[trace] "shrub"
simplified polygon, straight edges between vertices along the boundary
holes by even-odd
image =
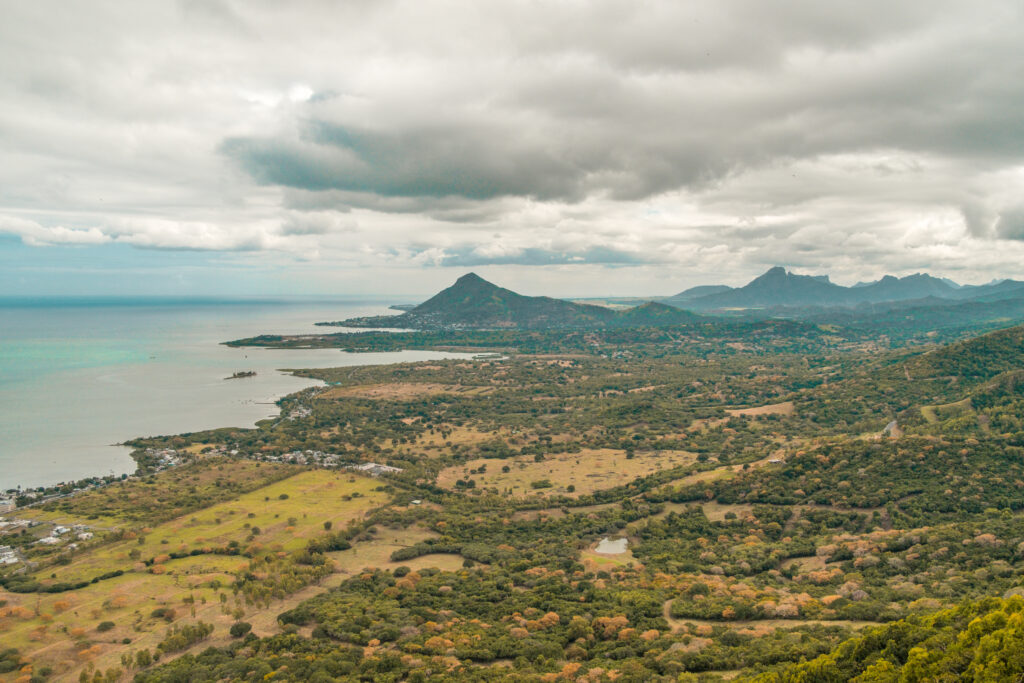
[[[240,638],[246,635],[250,631],[252,627],[250,623],[240,621],[233,623],[229,630],[230,635],[234,638]]]
[[[115,628],[115,623],[111,621],[103,621],[98,624],[96,630],[100,632],[104,632],[109,631]]]

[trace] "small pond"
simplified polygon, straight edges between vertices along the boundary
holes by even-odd
[[[607,537],[601,539],[595,548],[594,552],[604,554],[615,555],[625,553],[628,545],[628,539],[624,538],[616,538],[614,539]]]

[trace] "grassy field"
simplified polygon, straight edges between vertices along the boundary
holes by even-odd
[[[940,418],[947,418],[971,410],[972,404],[970,398],[966,398],[959,401],[947,404],[930,406],[922,406],[919,410],[927,422],[932,423],[938,422]]]
[[[327,400],[349,398],[361,398],[397,401],[408,400],[433,395],[451,395],[474,396],[490,394],[495,388],[488,386],[466,386],[454,384],[395,382],[332,388],[318,394],[317,398]]]
[[[631,564],[635,566],[642,564],[636,559],[631,550],[627,547],[624,552],[616,554],[599,553],[595,550],[599,542],[593,544],[581,553],[580,557],[580,561],[588,571],[594,572],[601,571],[608,571]]]
[[[437,537],[437,533],[428,530],[415,527],[401,530],[382,529],[374,540],[362,542],[348,550],[333,552],[328,554],[334,562],[336,573],[343,575],[356,574],[367,568],[376,568],[392,570],[400,566],[406,566],[416,570],[431,567],[443,570],[456,570],[462,568],[464,559],[461,555],[436,553],[398,562],[391,562],[390,557],[393,552],[401,548],[412,546],[427,539]]]
[[[733,416],[750,416],[773,415],[792,415],[795,411],[795,407],[792,401],[788,401],[782,403],[765,405],[751,408],[735,409],[727,409],[726,412]]]
[[[302,547],[310,538],[323,533],[325,521],[340,529],[351,519],[361,518],[367,511],[386,502],[388,496],[376,490],[381,482],[371,478],[324,470],[315,470],[301,473],[226,502],[175,519],[156,526],[129,533],[130,538],[83,552],[68,565],[44,570],[37,578],[44,582],[55,579],[61,581],[89,580],[98,575],[118,569],[145,571],[140,562],[172,553],[223,547],[234,541],[242,548],[253,546],[272,551],[291,551]]]
[[[311,538],[324,533],[324,523],[330,521],[335,529],[343,528],[349,520],[361,518],[370,510],[388,501],[376,479],[323,470],[304,472],[212,507],[143,530],[135,537],[84,549],[66,566],[45,568],[35,576],[42,581],[87,579],[119,568],[127,573],[65,594],[19,594],[0,592],[0,638],[7,647],[16,647],[38,666],[49,666],[57,673],[71,672],[93,661],[106,667],[118,665],[120,653],[142,647],[154,647],[163,637],[168,621],[150,616],[155,608],[170,606],[183,623],[199,619],[226,627],[235,620],[231,610],[253,610],[236,602],[230,590],[233,573],[250,566],[246,557],[207,554],[175,559],[165,558],[169,552],[221,546],[236,540],[243,546],[259,543],[263,550],[284,552],[300,548]],[[375,541],[346,552],[373,562],[379,554],[389,555],[395,547],[375,549]],[[419,566],[461,566],[461,558],[446,555],[443,559],[419,558]],[[115,627],[101,633],[95,629],[101,621],[113,621]],[[406,545],[422,539],[417,535],[397,540]],[[140,560],[158,557],[153,567],[146,567]]]
[[[190,510],[199,509],[261,487],[295,473],[300,469],[294,465],[263,463],[214,456],[148,477],[121,482],[49,503],[42,507],[19,512],[19,517],[65,521],[71,517],[89,525],[114,526],[122,523],[141,522],[154,523],[169,520]]]
[[[514,496],[543,495],[555,494],[577,496],[617,486],[664,469],[694,463],[694,454],[681,451],[667,451],[640,453],[629,459],[625,451],[609,449],[584,449],[579,452],[548,455],[542,462],[536,462],[532,456],[519,456],[503,460],[479,459],[469,461],[463,465],[447,468],[438,474],[437,484],[453,490],[457,480],[475,479],[477,487],[494,488]],[[546,488],[533,488],[532,483],[548,480],[553,486]],[[485,468],[484,473],[479,473],[480,466]],[[504,472],[503,467],[508,467],[510,471]],[[469,470],[478,470],[475,475]],[[571,485],[575,491],[568,491]]]

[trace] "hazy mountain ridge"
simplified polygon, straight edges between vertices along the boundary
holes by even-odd
[[[425,330],[460,329],[589,329],[623,327],[666,327],[719,319],[724,316],[801,319],[818,325],[839,325],[852,329],[888,330],[896,336],[923,329],[992,329],[994,323],[1024,320],[1024,282],[1009,280],[987,285],[961,287],[923,273],[900,278],[888,276],[872,283],[847,288],[830,282],[827,276],[796,275],[776,266],[742,288],[732,289],[721,286],[700,286],[664,300],[650,301],[625,310],[543,296],[526,296],[493,284],[472,272],[462,276],[454,284],[399,315],[374,316],[317,324],[361,328],[401,328]],[[678,298],[702,294],[684,301]]]
[[[915,301],[919,305],[928,299],[935,299],[937,304],[983,298],[995,299],[1024,296],[1024,282],[1010,280],[979,286],[960,286],[952,282],[922,272],[900,278],[887,275],[876,281],[847,287],[830,282],[827,276],[798,275],[777,265],[742,287],[708,286],[692,288],[662,300],[666,304],[696,310],[712,310],[790,307],[849,307],[867,304]],[[707,292],[710,288],[718,291]]]

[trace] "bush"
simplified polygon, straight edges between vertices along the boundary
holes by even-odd
[[[111,621],[103,621],[98,624],[96,630],[100,632],[104,632],[109,631],[115,628],[115,623]]]
[[[169,622],[173,621],[176,615],[174,608],[161,607],[152,611],[150,616],[153,618],[162,618]]]
[[[229,633],[234,638],[240,638],[246,635],[252,628],[251,624],[247,622],[235,622],[230,628]]]

